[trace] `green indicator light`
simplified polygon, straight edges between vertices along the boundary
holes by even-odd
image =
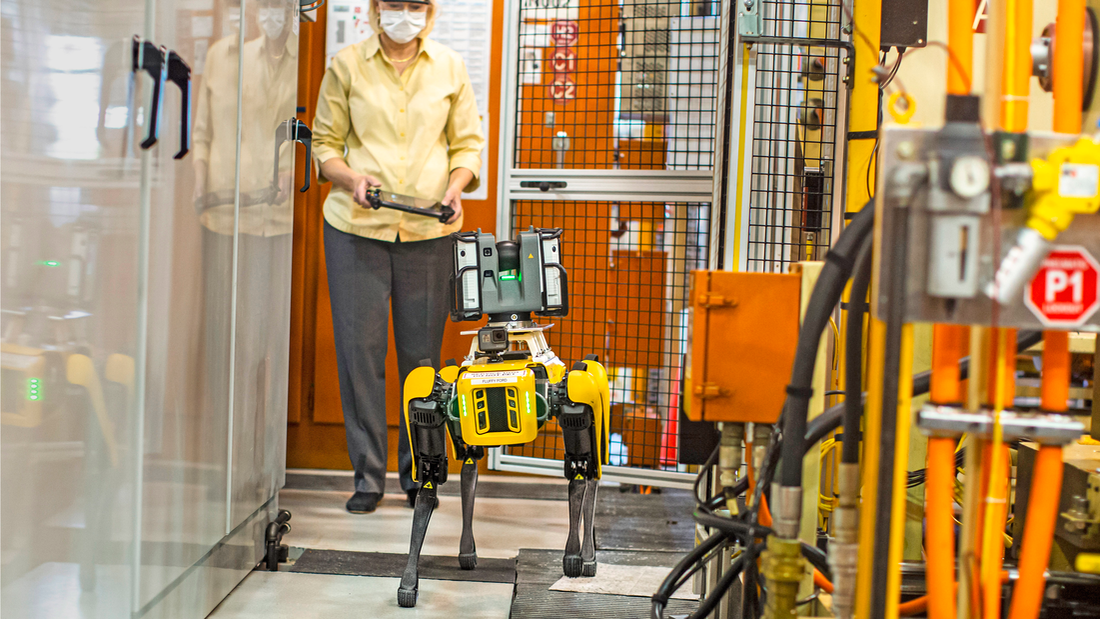
[[[531,412],[531,408],[530,393],[528,390],[525,394],[527,413],[530,414]]]
[[[461,399],[461,403],[462,415],[463,417],[467,416],[467,410],[466,399],[464,395]]]
[[[39,260],[36,264],[49,267],[56,267],[60,265],[60,262],[55,260]]]
[[[501,275],[499,279],[502,281],[507,281],[516,280],[518,276],[514,275]]]
[[[39,378],[33,378],[28,378],[28,382],[27,399],[34,401],[40,400],[39,389]]]

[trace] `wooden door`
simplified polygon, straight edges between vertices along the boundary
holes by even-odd
[[[290,380],[287,445],[287,468],[351,469],[347,451],[336,366],[335,349],[323,247],[322,205],[331,185],[317,185],[315,171],[310,191],[296,195],[294,227]],[[318,94],[325,67],[326,16],[324,11],[317,11],[317,23],[301,25],[299,74],[298,117],[312,128]],[[488,200],[464,200],[466,230],[494,231],[497,217],[497,171],[499,94],[499,73],[494,73],[490,84],[488,167],[489,173],[481,182],[488,190]],[[387,361],[387,415],[390,433],[389,468],[396,471],[400,392],[391,324],[389,354]],[[468,352],[470,338],[459,335],[460,331],[476,328],[474,323],[449,323],[445,333],[441,359],[462,359]],[[502,54],[502,40],[499,34],[503,16],[503,1],[494,2],[492,56],[497,63]]]

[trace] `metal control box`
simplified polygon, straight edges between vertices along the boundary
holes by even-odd
[[[745,273],[721,271],[693,271],[691,283],[691,321],[685,379],[685,409],[690,420],[774,423],[781,412],[795,354],[800,324],[800,293],[802,276],[795,274]]]

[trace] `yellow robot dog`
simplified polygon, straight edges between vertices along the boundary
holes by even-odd
[[[493,235],[479,232],[453,234],[455,245],[454,303],[451,317],[455,322],[490,317],[486,327],[468,333],[476,336],[461,367],[450,362],[437,373],[428,361],[408,375],[404,389],[404,416],[413,458],[413,475],[420,487],[415,506],[409,557],[397,594],[400,607],[413,607],[417,602],[419,557],[430,517],[437,504],[437,487],[447,480],[447,434],[455,458],[463,462],[460,476],[463,523],[458,560],[461,568],[468,570],[477,566],[472,524],[478,461],[484,456],[485,448],[531,442],[546,421],[555,418],[561,429],[565,447],[564,476],[568,479],[569,531],[562,565],[566,577],[595,576],[596,568],[593,522],[598,481],[608,456],[609,390],[606,372],[593,354],[570,369],[550,350],[543,332],[551,326],[533,323],[531,315],[564,316],[568,311],[567,273],[561,264],[560,229],[530,229],[519,233],[515,241],[495,242]]]

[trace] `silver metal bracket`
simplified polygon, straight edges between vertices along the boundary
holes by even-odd
[[[1077,440],[1084,431],[1084,425],[1069,415],[1046,413],[1023,413],[1012,411],[1002,411],[1000,419],[1004,441],[1024,439],[1047,445],[1064,445]],[[918,414],[917,425],[926,434],[932,436],[956,436],[966,433],[985,439],[992,439],[993,423],[993,413],[987,410],[975,412],[962,409],[958,407],[928,404]]]
[[[738,9],[737,23],[739,35],[743,37],[748,36],[760,36],[762,33],[762,20],[759,10],[760,5],[763,0],[736,0]]]

